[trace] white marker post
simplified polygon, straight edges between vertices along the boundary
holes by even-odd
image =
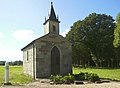
[[[9,81],[9,62],[6,62],[5,65],[5,81],[4,85],[11,85],[11,83]]]

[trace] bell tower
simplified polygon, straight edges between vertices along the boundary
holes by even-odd
[[[47,33],[54,34],[59,34],[59,26],[60,20],[59,22],[58,16],[57,18],[53,7],[53,2],[51,2],[51,8],[50,12],[48,16],[48,17],[47,21],[45,17],[45,22],[43,23],[44,27],[44,34],[49,34]]]

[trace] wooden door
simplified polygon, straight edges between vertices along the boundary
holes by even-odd
[[[57,47],[56,46],[52,48],[51,55],[51,74],[54,75],[60,74],[60,53]]]

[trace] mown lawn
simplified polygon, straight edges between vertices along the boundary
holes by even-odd
[[[32,78],[24,75],[23,72],[23,67],[21,66],[10,66],[9,69],[9,79],[12,84],[20,84],[30,82],[32,81]],[[4,83],[4,75],[5,71],[4,66],[0,66],[0,85]]]
[[[73,66],[73,73],[76,74],[77,74],[81,72],[90,72],[98,74],[99,77],[101,78],[105,78],[113,80],[119,80],[120,82],[120,69],[103,69],[89,68],[74,68]],[[10,70],[9,74],[10,72],[9,76],[10,82],[13,84],[19,84],[31,82],[33,79],[30,77],[24,75],[23,72],[23,67],[21,66],[10,66],[9,69],[10,69],[9,72]],[[0,84],[1,86],[4,82],[4,73],[5,71],[4,66],[0,66]]]
[[[98,74],[99,77],[102,78],[114,80],[116,80],[120,81],[120,69],[103,69],[89,68],[74,68],[73,66],[73,74],[77,74],[81,72],[89,72]]]

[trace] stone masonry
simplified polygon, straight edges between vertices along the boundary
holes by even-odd
[[[49,77],[51,75],[55,75],[59,74],[61,75],[65,75],[72,72],[72,52],[71,43],[68,42],[63,36],[59,35],[59,24],[60,22],[56,17],[52,3],[51,4],[51,10],[50,15],[48,19],[49,20],[45,20],[44,25],[45,35],[35,40],[34,40],[23,48],[21,49],[23,52],[23,69],[25,74],[28,75],[32,76],[35,79],[41,77]]]

